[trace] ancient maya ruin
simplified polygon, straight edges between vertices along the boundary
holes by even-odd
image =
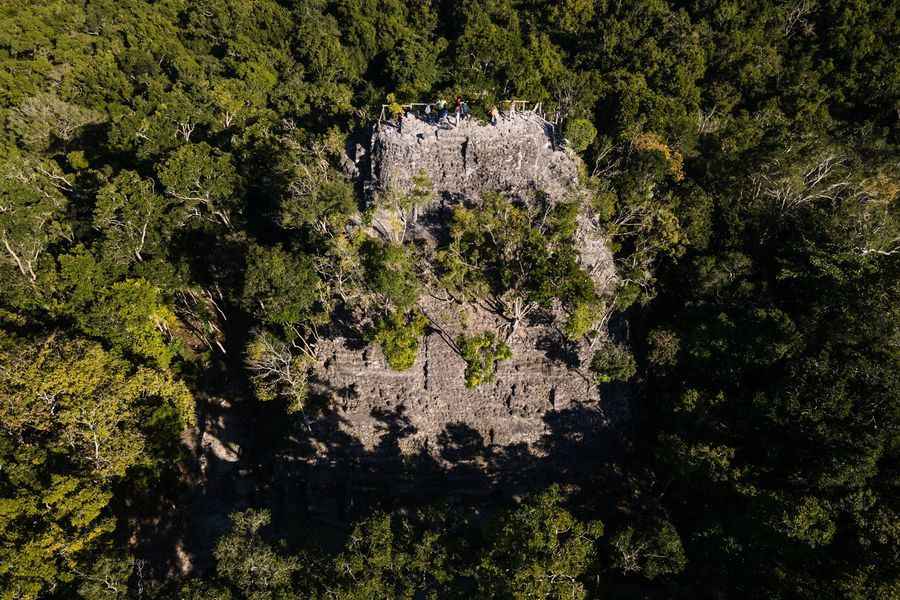
[[[399,372],[389,368],[379,347],[352,334],[323,336],[318,343],[319,367],[310,375],[311,401],[317,409],[287,420],[275,407],[266,431],[277,430],[271,437],[260,439],[259,432],[246,430],[227,402],[210,405],[199,441],[208,491],[196,500],[195,547],[227,527],[227,508],[247,504],[252,493],[245,447],[268,443],[279,444],[279,459],[266,467],[272,494],[287,517],[302,506],[321,523],[345,522],[355,506],[401,497],[423,498],[495,493],[515,494],[540,480],[565,481],[568,473],[606,459],[616,430],[628,417],[623,387],[595,385],[587,373],[589,353],[605,341],[605,322],[596,337],[576,345],[564,343],[551,323],[535,320],[524,323],[507,339],[513,358],[499,363],[494,380],[470,390],[465,384],[465,363],[447,340],[464,331],[491,329],[506,334],[507,323],[488,307],[475,303],[455,304],[437,290],[425,290],[417,306],[431,320],[412,368]],[[471,119],[450,127],[408,114],[400,124],[381,122],[364,134],[348,153],[346,169],[367,193],[375,209],[369,234],[386,237],[403,235],[406,242],[428,247],[445,235],[450,212],[458,203],[476,204],[482,193],[495,190],[521,202],[560,202],[578,191],[579,158],[567,149],[552,124],[536,111],[518,110],[493,126]],[[581,215],[576,235],[581,263],[590,273],[600,294],[616,287],[616,272],[606,240],[590,223],[589,215]],[[405,216],[401,233],[396,222],[378,210],[378,195],[390,190],[409,191],[422,171],[432,184],[432,202]]]
[[[359,440],[364,448],[374,448],[385,432],[377,414],[400,411],[409,422],[411,432],[398,442],[402,453],[432,452],[437,437],[450,424],[465,424],[491,444],[536,446],[547,431],[546,413],[566,410],[576,405],[589,408],[602,423],[610,417],[600,401],[600,393],[587,374],[586,362],[593,341],[562,345],[560,333],[547,323],[531,322],[521,327],[507,340],[514,357],[499,364],[495,380],[471,390],[464,383],[465,363],[447,341],[462,332],[477,330],[502,331],[506,323],[480,303],[459,304],[430,289],[420,297],[418,307],[431,323],[413,367],[400,373],[389,368],[378,347],[339,337],[320,341],[321,370],[315,375],[322,393],[331,395],[340,431]],[[378,235],[427,245],[440,237],[455,203],[475,202],[483,192],[496,191],[522,202],[534,202],[539,193],[555,204],[578,192],[578,157],[565,148],[554,127],[538,110],[519,110],[503,114],[495,126],[467,118],[456,125],[423,118],[411,110],[398,122],[381,121],[374,127],[367,147],[356,148],[356,166],[373,198],[388,191],[404,193],[412,189],[416,175],[425,174],[432,185],[433,201],[404,218],[401,225],[376,209],[372,227]],[[612,257],[604,240],[582,217],[577,235],[582,265],[590,272],[600,293],[614,286],[615,274]],[[320,431],[327,419],[310,424],[314,433]],[[549,350],[563,345],[569,349],[566,355]]]

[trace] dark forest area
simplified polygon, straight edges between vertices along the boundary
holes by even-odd
[[[73,599],[198,600],[520,598],[886,600],[900,598],[900,2],[888,0],[0,0],[0,600]],[[334,331],[351,332],[399,373],[414,363],[429,323],[415,302],[429,288],[519,312],[557,312],[561,347],[612,329],[616,343],[596,352],[585,372],[598,387],[627,390],[631,414],[601,459],[586,444],[590,422],[577,413],[547,424],[557,437],[542,457],[483,447],[470,430],[448,428],[444,453],[464,456],[468,464],[503,463],[522,476],[485,495],[441,493],[441,478],[484,478],[474,470],[434,475],[441,468],[396,455],[396,486],[373,466],[361,497],[313,483],[291,456],[330,399],[315,391],[316,341]],[[454,210],[447,240],[425,264],[416,244],[367,234],[373,213],[362,181],[348,172],[346,150],[383,115],[411,102],[451,102],[459,95],[482,121],[512,98],[540,104],[579,163],[579,196],[535,216],[498,193]],[[617,275],[615,291],[602,296],[585,273],[571,239],[584,210],[608,240]],[[465,363],[465,387],[482,386],[512,353],[499,334],[488,332],[449,340]],[[207,466],[198,450],[201,426],[228,408],[223,435],[240,431],[241,462]],[[408,195],[392,199],[398,216],[423,204],[430,183],[422,178]],[[383,415],[386,445],[405,435],[402,415]],[[192,526],[211,507],[227,516],[219,526]],[[207,486],[204,473],[217,468],[233,477]]]

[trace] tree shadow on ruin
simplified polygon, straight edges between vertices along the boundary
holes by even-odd
[[[255,506],[272,510],[274,528],[292,545],[301,546],[310,539],[338,551],[355,523],[377,511],[410,509],[437,502],[460,506],[474,506],[487,512],[522,495],[541,490],[554,483],[584,485],[607,465],[617,462],[623,451],[622,441],[601,410],[593,406],[577,405],[560,411],[548,411],[544,416],[547,432],[532,448],[524,443],[499,446],[465,423],[448,423],[436,439],[411,451],[404,441],[418,434],[403,406],[371,411],[381,435],[373,448],[367,448],[344,428],[347,424],[337,410],[326,409],[314,418],[272,412],[264,417],[273,421],[257,428],[272,443],[268,450],[258,447]],[[268,451],[267,463],[260,460]]]
[[[212,554],[217,540],[228,531],[228,514],[253,507],[272,511],[273,529],[292,546],[300,547],[312,540],[325,550],[339,551],[356,522],[378,511],[412,509],[434,503],[474,507],[485,515],[525,494],[542,490],[554,483],[579,485],[584,491],[596,488],[596,478],[619,463],[624,451],[623,423],[627,422],[627,388],[603,388],[603,406],[576,403],[563,410],[549,410],[542,415],[547,431],[536,443],[496,444],[492,432],[481,432],[462,422],[449,422],[436,437],[422,439],[403,405],[373,409],[370,415],[376,421],[377,441],[368,448],[354,433],[342,410],[360,396],[354,386],[338,388],[325,381],[312,381],[310,388],[316,391],[307,400],[305,413],[288,414],[284,403],[239,403],[231,418],[245,419],[239,460],[230,461],[211,452],[204,453],[206,473],[219,473],[214,486],[195,485],[185,503],[190,515],[178,539],[169,538],[193,559],[193,567],[201,572],[213,567]],[[221,434],[225,443],[231,427],[208,426],[205,430]],[[168,572],[178,571],[174,552],[168,552]],[[203,418],[216,418],[215,409]]]

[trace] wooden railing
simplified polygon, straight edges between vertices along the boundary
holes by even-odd
[[[498,107],[502,112],[531,113],[538,115],[548,124],[555,124],[555,120],[551,121],[547,119],[542,110],[542,102],[532,104],[529,100],[505,100],[498,102]],[[433,110],[437,110],[437,103],[432,103],[414,102],[416,103],[392,104],[382,104],[379,117],[379,121],[384,121],[386,116],[392,116],[392,111],[393,107],[398,106],[405,112],[409,112],[424,113],[424,109],[431,106]],[[444,106],[451,113],[455,111],[455,104],[449,103]],[[418,110],[417,111],[417,107],[422,107]]]
[[[517,114],[529,119],[533,119],[549,129],[554,145],[565,142],[559,137],[558,122],[558,112],[551,121],[543,112],[542,102],[532,103],[526,100],[506,100],[498,103],[498,108],[503,115]],[[392,110],[399,105],[403,112],[412,112],[421,117],[427,107],[432,106],[432,116],[437,112],[437,103],[419,103],[391,104],[382,104],[378,123],[386,123],[386,113],[392,116]],[[444,107],[449,111],[455,112],[455,104],[448,104]]]

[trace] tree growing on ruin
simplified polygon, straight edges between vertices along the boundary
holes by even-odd
[[[498,362],[510,359],[512,355],[511,348],[493,332],[488,331],[474,335],[460,335],[455,342],[460,355],[466,363],[465,374],[465,380],[467,388],[475,388],[494,379]]]
[[[417,356],[421,338],[428,323],[427,319],[420,313],[414,311],[407,315],[394,311],[376,322],[372,340],[380,346],[389,366],[396,371],[403,371],[409,369],[414,363]]]
[[[409,191],[405,192],[394,190],[389,190],[378,198],[376,207],[384,210],[386,216],[382,217],[378,211],[373,216],[373,221],[390,242],[400,244],[404,243],[409,224],[415,222],[418,217],[418,211],[425,206],[433,199],[432,186],[431,180],[425,172],[421,171],[412,177],[412,186]]]
[[[515,334],[521,322],[538,309],[550,310],[555,301],[562,305],[571,323],[566,329],[575,337],[589,329],[594,306],[599,302],[591,279],[579,264],[574,243],[577,209],[574,204],[545,205],[536,207],[518,206],[497,194],[484,194],[482,206],[475,208],[458,207],[454,210],[449,243],[438,251],[437,257],[442,282],[454,294],[464,299],[474,300],[483,299],[509,322],[507,338]]]
[[[382,241],[374,238],[369,238],[363,242],[360,250],[368,288],[380,297],[389,309],[405,311],[414,305],[420,292],[420,287],[416,274],[411,249],[400,244]]]
[[[294,343],[284,342],[268,332],[260,332],[253,337],[246,350],[245,361],[257,398],[262,401],[270,401],[278,399],[286,400],[289,412],[296,412],[302,410],[308,391],[309,368],[316,362],[315,348],[311,345],[304,345],[298,340]]]

